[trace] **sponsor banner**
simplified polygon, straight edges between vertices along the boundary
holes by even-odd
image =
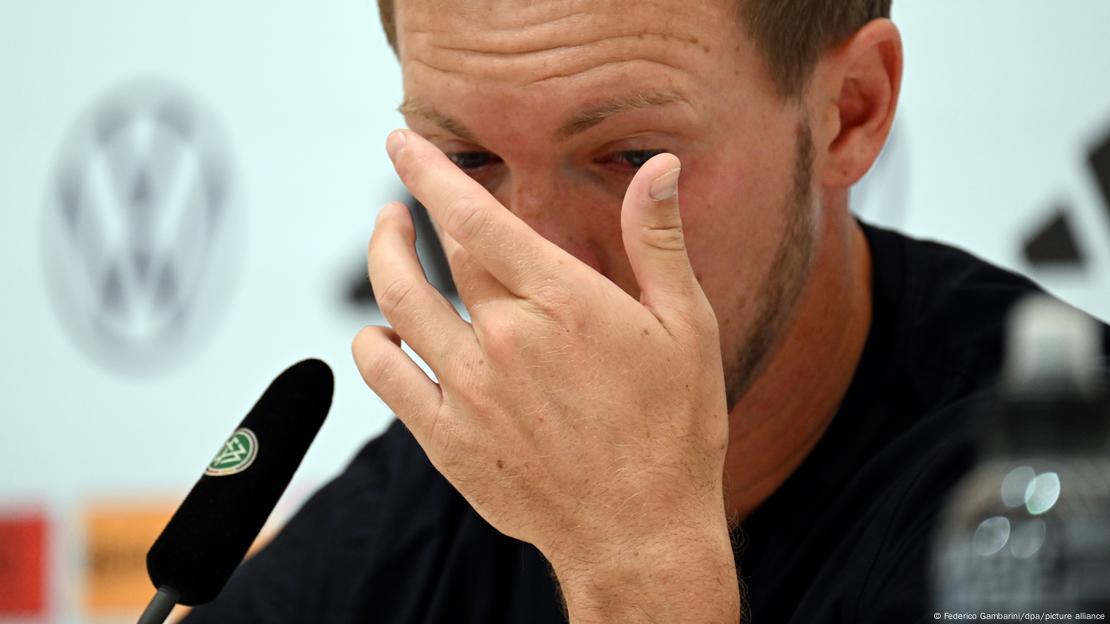
[[[83,605],[86,615],[99,621],[139,615],[154,594],[155,589],[150,582],[146,567],[146,554],[177,508],[177,502],[143,503],[92,503],[84,513]],[[248,556],[255,554],[274,537],[289,515],[279,507],[250,548]],[[235,456],[241,464],[247,463],[250,452],[231,452],[242,431],[250,431],[242,429],[235,432],[212,463],[222,465],[234,463],[228,454]],[[174,621],[189,610],[178,605],[169,621]],[[305,496],[301,491],[298,502]]]
[[[99,616],[133,614],[137,617],[155,592],[146,571],[146,553],[176,509],[175,504],[97,504],[87,507],[83,519],[85,541],[83,604],[88,615]]]
[[[49,554],[48,549],[48,521],[42,512],[34,511],[0,516],[0,617],[44,617],[47,609],[47,587]]]
[[[177,366],[213,331],[215,320],[227,306],[242,255],[244,220],[230,145],[221,124],[202,103],[177,86],[166,81],[148,80],[124,84],[105,93],[72,127],[49,180],[43,246],[47,280],[60,318],[75,342],[97,363],[125,374],[153,374]]]

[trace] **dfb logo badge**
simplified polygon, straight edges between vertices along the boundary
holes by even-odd
[[[205,472],[209,476],[225,476],[240,473],[251,466],[258,454],[258,440],[256,435],[250,428],[238,428],[228,439],[210,463]]]
[[[214,321],[227,304],[243,251],[244,217],[228,143],[215,118],[180,90],[160,82],[130,84],[109,94],[75,125],[62,148],[55,172],[49,182],[43,245],[48,279],[59,315],[75,341],[96,361],[114,370],[130,373],[158,372],[178,363],[213,329]]]

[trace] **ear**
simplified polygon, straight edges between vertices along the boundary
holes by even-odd
[[[820,182],[827,188],[846,189],[859,180],[870,168],[883,148],[893,122],[901,84],[903,65],[903,50],[899,30],[889,19],[878,19],[867,24],[847,41],[825,55],[819,66],[816,85],[822,98],[817,103],[821,128],[821,137],[825,150]]]

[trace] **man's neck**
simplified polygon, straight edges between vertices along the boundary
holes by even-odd
[[[817,246],[809,281],[803,291],[796,312],[764,370],[730,414],[730,441],[725,463],[724,482],[727,510],[736,522],[746,518],[795,471],[823,435],[844,398],[862,354],[871,322],[871,254],[861,227],[845,210],[838,223],[829,223]]]

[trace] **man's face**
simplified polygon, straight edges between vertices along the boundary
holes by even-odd
[[[636,297],[640,294],[623,247],[619,220],[624,192],[637,166],[662,150],[681,158],[680,200],[688,255],[719,322],[730,409],[753,378],[805,282],[818,223],[811,182],[812,146],[806,118],[797,104],[782,99],[735,16],[734,0],[634,2],[561,2],[397,0],[397,28],[405,91],[404,114],[410,127],[434,143],[531,227]]]

